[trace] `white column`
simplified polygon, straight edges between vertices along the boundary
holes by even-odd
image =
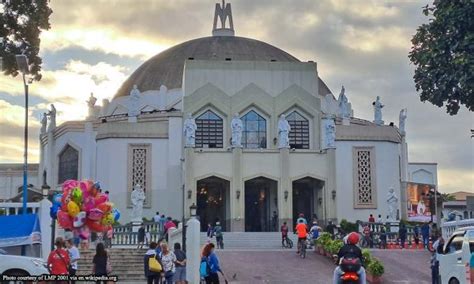
[[[186,273],[186,280],[190,283],[200,283],[200,276],[199,272],[200,262],[200,222],[196,218],[192,218],[187,222],[186,241],[187,256]]]
[[[47,136],[47,151],[46,149],[47,158],[46,156],[47,163],[46,167],[47,171],[47,184],[54,190],[56,186],[55,180],[54,177],[56,176],[54,170],[55,155],[54,154],[54,143],[55,145],[53,133],[52,131],[48,131]]]
[[[401,218],[406,220],[408,216],[407,215],[407,197],[406,192],[408,177],[408,147],[406,142],[405,135],[402,135],[402,140],[400,145],[401,149],[400,154],[401,158],[400,159],[400,180],[401,178],[400,185],[400,198],[401,214]]]
[[[289,157],[290,153],[288,148],[280,148],[280,182],[278,188],[278,207],[279,221],[280,225],[285,221],[289,225],[290,229],[294,227],[292,223],[293,199],[293,190],[289,175]],[[286,190],[288,193],[288,199],[284,199]]]
[[[39,202],[39,206],[40,204],[38,215],[40,223],[41,234],[41,238],[42,242],[41,247],[42,258],[47,258],[51,250],[51,245],[53,241],[51,238],[51,218],[49,214],[49,211],[52,204],[49,200],[44,198]]]
[[[230,191],[230,216],[226,216],[230,221],[232,231],[245,231],[244,218],[248,217],[250,216],[244,216],[245,208],[245,191],[244,186],[242,180],[242,148],[232,148],[233,168],[233,173],[231,186]],[[239,199],[237,199],[237,191],[240,191]]]

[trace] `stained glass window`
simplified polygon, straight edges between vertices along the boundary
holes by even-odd
[[[213,111],[208,110],[197,118],[196,121],[197,128],[196,133],[196,137],[195,148],[223,148],[223,120],[217,115]]]
[[[252,110],[245,115],[241,118],[243,122],[244,129],[242,135],[242,143],[243,147],[248,148],[267,148],[266,133],[266,120],[256,112]]]
[[[300,149],[309,149],[309,121],[297,112],[293,110],[293,112],[289,114],[286,118],[289,123],[291,127],[291,130],[289,134],[290,146],[291,148]]]
[[[78,180],[78,169],[79,155],[78,151],[69,145],[68,144],[60,154],[59,157],[58,184],[62,184],[65,181],[71,179]]]

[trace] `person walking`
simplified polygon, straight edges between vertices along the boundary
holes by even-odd
[[[282,238],[282,247],[287,247],[288,245],[288,241],[287,241],[289,229],[287,225],[287,222],[283,222],[283,224],[280,229]]]
[[[387,236],[384,226],[381,226],[380,235],[380,248],[383,249],[387,249]]]
[[[413,229],[414,236],[414,240],[415,246],[417,249],[419,244],[419,239],[420,229],[418,225],[415,225]]]
[[[369,226],[368,223],[366,223],[363,228],[363,232],[362,230],[363,235],[363,239],[362,246],[365,247],[369,247],[370,245],[370,233],[371,231]]]
[[[70,239],[66,241],[66,246],[69,254],[70,262],[69,275],[72,276],[76,275],[76,273],[78,269],[78,261],[80,258],[80,254],[78,249],[75,245],[73,241],[73,240]],[[75,283],[75,281],[71,281],[71,283]]]
[[[401,223],[399,229],[399,230],[400,248],[403,249],[405,248],[405,243],[407,236],[407,232],[406,225],[403,223]]]
[[[217,256],[215,253],[215,247],[213,243],[210,243],[205,246],[202,253],[202,258],[208,263],[209,267],[209,273],[205,278],[206,284],[219,284],[219,278],[218,273],[220,272],[222,275],[223,273],[219,265],[219,261]]]
[[[173,278],[173,281],[177,284],[186,284],[186,261],[187,261],[185,252],[181,249],[181,244],[179,243],[175,243],[174,246],[174,253],[176,257],[175,267],[175,274]]]
[[[111,269],[110,260],[104,245],[103,243],[98,243],[96,246],[96,253],[93,258],[93,262],[92,260],[93,266],[92,273],[96,276],[107,276],[111,271]],[[101,281],[104,283],[107,281]]]
[[[167,243],[162,243],[161,248],[161,252],[160,257],[163,268],[163,271],[165,279],[165,284],[172,284],[173,282],[173,277],[175,273],[175,263],[177,260],[176,255],[171,251],[170,251]]]
[[[157,271],[152,271],[151,272],[149,262],[150,264],[150,258],[155,258],[160,264],[161,266],[160,260],[158,255],[156,252],[157,243],[155,242],[150,242],[149,248],[145,254],[144,259],[144,270],[145,276],[147,279],[147,283],[150,284],[160,284],[161,272]]]
[[[325,231],[329,233],[330,234],[332,239],[334,239],[334,229],[337,227],[331,222],[333,221],[329,221],[327,227],[326,225]]]
[[[216,237],[217,248],[220,249],[224,249],[223,234],[223,230],[221,224],[220,226],[220,222],[216,222],[216,226],[214,228],[214,234]]]
[[[69,275],[69,268],[70,260],[69,253],[64,248],[64,242],[63,238],[59,237],[55,241],[55,247],[57,248],[50,252],[47,261],[48,266],[50,269],[50,273],[56,275]]]
[[[160,224],[160,220],[161,218],[159,213],[158,210],[153,218],[154,222],[159,225]]]
[[[278,215],[276,211],[273,211],[272,220],[272,231],[277,231],[278,227]]]
[[[167,220],[164,214],[162,214],[160,218],[160,231],[163,237],[165,233],[165,227],[164,229],[166,221]]]
[[[425,223],[424,223],[421,228],[421,233],[423,241],[424,248],[427,249],[428,249],[429,244],[429,240],[430,230],[429,224]]]
[[[208,240],[211,240],[213,236],[213,232],[214,233],[212,225],[209,223],[208,222],[207,232],[207,236]]]
[[[138,240],[138,244],[137,249],[143,249],[143,247],[145,239],[145,227],[143,223],[142,223],[138,231],[138,234],[137,238]]]

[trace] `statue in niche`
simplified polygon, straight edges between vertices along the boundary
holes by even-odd
[[[232,147],[242,147],[241,141],[242,139],[243,123],[241,119],[240,118],[238,113],[235,113],[231,122],[232,135],[232,139],[231,141]]]
[[[282,113],[278,122],[278,126],[279,144],[279,149],[284,148],[290,148],[289,141],[289,132],[291,131],[291,127],[287,120],[286,121],[286,116]]]
[[[145,199],[146,199],[145,194],[142,188],[139,184],[136,184],[133,189],[132,193],[131,194],[131,199],[132,207],[131,220],[136,222],[140,222],[142,221],[143,213],[143,206]]]
[[[195,120],[192,116],[192,114],[190,113],[184,123],[185,146],[186,147],[194,147],[195,145],[195,139],[197,127]]]

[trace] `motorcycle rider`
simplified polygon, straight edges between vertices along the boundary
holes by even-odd
[[[361,249],[356,245],[359,241],[359,234],[355,232],[352,232],[344,238],[344,245],[339,251],[337,255],[338,259],[337,260],[338,265],[342,258],[347,257],[355,257],[360,259],[361,267],[357,273],[359,276],[359,283],[364,284],[366,283],[366,275],[365,270],[363,266],[363,259]],[[342,283],[341,278],[344,272],[342,270],[339,265],[334,271],[333,278],[333,283],[336,284]]]

